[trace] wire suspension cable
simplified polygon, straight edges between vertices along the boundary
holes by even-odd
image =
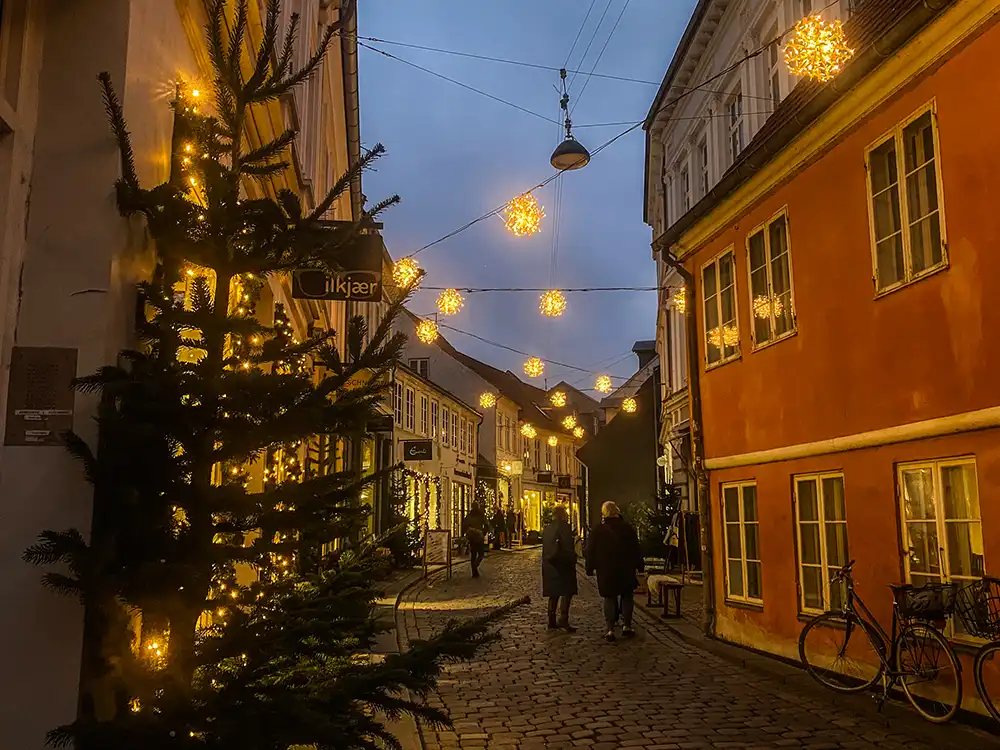
[[[631,1],[632,0],[626,0],[604,44],[584,82],[583,87],[576,96],[574,104],[570,112],[571,116],[579,104],[582,97],[585,92],[590,81],[621,21]]]
[[[567,67],[578,42],[583,31],[596,3],[596,0],[591,0],[591,2],[586,15],[578,30],[563,67]]]
[[[587,46],[583,54],[580,59],[579,65],[582,67],[586,59],[590,49],[594,42],[613,1],[614,0],[608,0],[607,4],[595,28]],[[575,72],[566,89],[571,88],[577,77]]]

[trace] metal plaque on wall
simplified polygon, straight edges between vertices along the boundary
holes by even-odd
[[[8,446],[49,446],[62,444],[61,434],[73,428],[74,391],[71,383],[76,376],[77,350],[72,348],[42,347],[24,347],[14,346],[12,351],[7,403],[6,426],[4,444]]]

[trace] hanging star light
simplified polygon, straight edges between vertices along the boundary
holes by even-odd
[[[686,311],[686,287],[681,286],[672,296],[673,308],[683,315]]]
[[[491,392],[485,392],[480,395],[479,402],[481,407],[486,408],[491,408],[495,406],[497,402],[497,399],[495,394]]]
[[[437,298],[437,308],[440,314],[445,315],[455,315],[460,311],[464,304],[464,298],[456,289],[450,288],[442,291]]]
[[[550,435],[547,440],[548,445],[555,448],[558,444],[558,437],[554,435]]]
[[[392,273],[393,280],[396,285],[402,288],[408,288],[420,277],[421,273],[418,262],[412,258],[403,258],[394,263]]]
[[[544,372],[544,363],[539,357],[530,357],[524,364],[524,373],[529,377],[540,377]]]
[[[624,412],[629,413],[635,413],[637,410],[637,402],[635,398],[630,397],[623,400],[621,407]]]
[[[562,421],[563,426],[567,429],[571,430],[575,427],[577,422],[576,417],[572,415],[567,415]]]
[[[525,437],[530,439],[534,439],[537,435],[537,431],[534,426],[529,423],[523,423],[520,429],[521,434]]]
[[[567,398],[565,393],[561,391],[555,391],[550,394],[550,402],[554,407],[561,408],[565,406],[567,402]]]
[[[543,209],[530,192],[515,197],[507,204],[504,210],[504,219],[506,228],[518,237],[529,236],[540,232],[541,222],[545,215]]]
[[[605,393],[609,393],[612,389],[612,382],[610,377],[606,375],[599,375],[595,382],[595,388],[598,392]]]
[[[416,334],[419,340],[426,344],[431,344],[438,338],[438,325],[433,320],[421,320],[416,327]]]
[[[798,21],[793,30],[794,37],[783,50],[785,62],[790,73],[797,76],[806,77],[822,83],[827,82],[834,78],[854,55],[854,50],[848,47],[842,23],[838,20],[826,24],[819,15],[810,15]]]
[[[539,310],[544,316],[551,317],[559,317],[565,312],[567,305],[566,297],[558,290],[549,290],[540,296]]]
[[[578,426],[573,429],[573,435],[578,439],[583,438],[585,434],[585,430],[582,426]]]
[[[772,315],[776,317],[782,314],[783,308],[783,304],[777,296],[771,297],[764,295],[759,295],[753,301],[752,305],[755,316],[761,319],[769,319]]]

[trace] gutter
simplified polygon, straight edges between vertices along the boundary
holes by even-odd
[[[882,37],[867,48],[831,82],[825,85],[813,84],[815,92],[799,111],[777,130],[757,144],[753,143],[715,186],[685,214],[653,241],[654,256],[657,251],[665,254],[692,227],[721,203],[726,198],[766,165],[773,157],[785,149],[804,131],[848,91],[906,44],[927,24],[955,0],[924,0],[908,11]]]
[[[344,83],[345,113],[348,147],[348,167],[353,168],[361,159],[360,111],[359,92],[357,29],[357,0],[340,0],[340,15],[343,25],[340,34],[342,66]],[[359,176],[350,184],[350,192],[353,220],[360,220],[363,208],[363,199],[361,177]]]

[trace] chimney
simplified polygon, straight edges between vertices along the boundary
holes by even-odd
[[[632,350],[636,355],[638,359],[638,369],[645,367],[649,362],[654,360],[657,356],[654,340],[641,340],[634,343]]]

